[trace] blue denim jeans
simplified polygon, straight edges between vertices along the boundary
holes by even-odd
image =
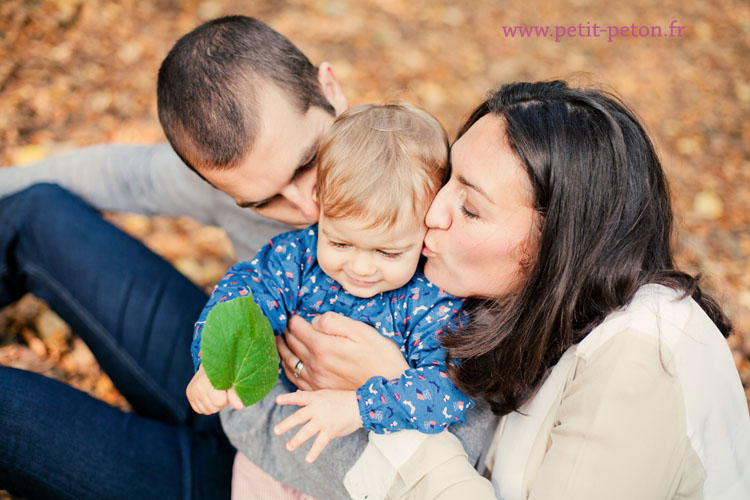
[[[0,366],[0,488],[25,498],[106,499],[193,499],[229,498],[234,451],[223,434],[217,414],[206,418],[192,412],[184,393],[193,371],[189,349],[193,324],[208,297],[159,256],[103,219],[81,200],[56,185],[40,184],[0,200],[0,306],[7,305],[29,292],[45,300],[87,344],[106,373],[133,407],[133,413],[125,413],[64,384],[33,373]]]

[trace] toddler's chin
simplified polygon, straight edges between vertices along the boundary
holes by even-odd
[[[374,290],[352,289],[350,287],[342,286],[346,291],[352,295],[361,298],[370,298],[380,293],[380,290]]]

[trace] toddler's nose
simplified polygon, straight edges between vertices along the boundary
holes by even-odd
[[[358,277],[365,278],[373,275],[376,271],[375,267],[373,264],[372,259],[368,252],[357,252],[350,264],[350,271]]]

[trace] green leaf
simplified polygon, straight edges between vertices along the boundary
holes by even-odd
[[[244,405],[249,406],[261,400],[275,384],[278,378],[278,357],[273,334],[270,324],[250,295],[217,304],[209,313],[202,333],[201,348],[201,362],[212,386],[220,390],[227,390],[233,386]]]

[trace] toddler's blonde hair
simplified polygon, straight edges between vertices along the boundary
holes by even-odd
[[[404,208],[408,206],[414,214],[421,217],[448,176],[448,141],[445,131],[439,122],[429,113],[408,104],[393,104],[377,105],[367,104],[351,108],[338,117],[324,140],[319,153],[318,167],[317,194],[322,213],[332,219],[354,217],[368,222],[370,227],[384,227],[390,230],[396,225]]]

